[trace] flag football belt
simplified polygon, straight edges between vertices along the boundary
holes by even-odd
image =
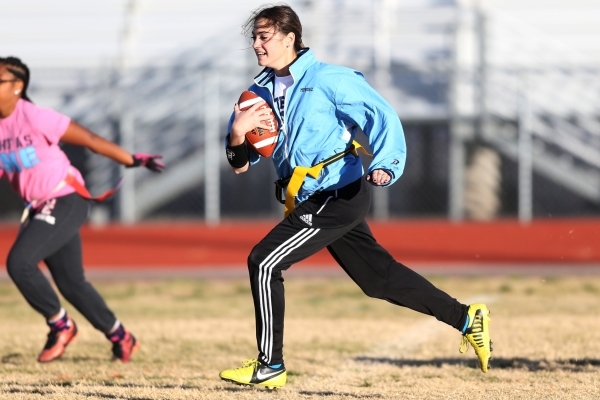
[[[295,198],[308,175],[316,180],[322,169],[328,165],[342,159],[349,154],[359,157],[358,150],[368,156],[371,156],[358,141],[353,141],[350,147],[343,152],[330,157],[312,167],[296,166],[291,176],[277,180],[275,183],[276,187],[276,197],[279,202],[285,205],[284,214],[286,218],[292,212],[295,207]],[[285,198],[281,197],[285,187]]]
[[[77,194],[85,199],[97,202],[102,202],[114,194],[118,190],[121,185],[123,178],[120,178],[117,184],[114,188],[108,190],[98,196],[92,196],[84,184],[78,181],[74,175],[73,175],[70,170],[66,177],[54,188],[50,194],[57,193],[66,185],[71,186]],[[33,200],[27,204],[23,212],[21,219],[21,223],[25,222],[29,215],[31,209],[35,208],[39,201],[37,200]]]

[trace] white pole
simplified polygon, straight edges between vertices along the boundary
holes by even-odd
[[[449,156],[449,186],[448,201],[449,205],[448,218],[454,221],[460,221],[464,219],[464,178],[466,157],[465,142],[468,132],[462,117],[465,113],[463,102],[459,101],[463,98],[464,85],[461,79],[465,62],[464,54],[469,46],[468,33],[468,27],[465,22],[467,10],[459,4],[457,10],[455,25],[453,60],[453,67],[451,73],[451,83],[448,102],[450,111],[450,133]]]
[[[135,223],[137,219],[136,210],[135,185],[135,170],[129,170],[124,179],[118,195],[120,221],[125,224],[131,224]],[[120,128],[120,142],[122,147],[133,152],[135,144],[135,122],[134,117],[131,112],[122,111],[119,122]]]
[[[533,190],[532,186],[533,182],[532,153],[532,113],[530,97],[529,77],[527,72],[521,72],[521,78],[519,103],[518,140],[518,174],[519,178],[518,193],[518,214],[520,223],[527,223],[531,221],[533,212]]]
[[[207,72],[204,76],[204,121],[205,147],[204,151],[205,167],[205,220],[208,225],[218,225],[220,221],[220,160],[223,155],[223,150],[220,145],[219,140],[220,134],[219,127],[220,123],[219,106],[219,76],[217,72]]]
[[[378,0],[374,6],[374,56],[375,78],[377,89],[381,92],[386,89],[391,85],[391,50],[392,20],[394,13],[395,0]],[[384,220],[388,219],[390,214],[389,209],[389,189],[385,188],[377,188],[373,193],[373,211],[375,219]]]
[[[464,218],[464,178],[466,153],[462,130],[464,128],[461,123],[456,121],[451,121],[450,128],[449,163],[449,218],[453,221],[462,221]]]
[[[126,110],[125,93],[125,89],[123,86],[123,81],[127,68],[130,67],[132,50],[135,42],[135,21],[138,11],[138,0],[129,0],[126,5],[125,12],[125,20],[120,37],[120,46],[119,57],[117,61],[117,86],[113,106],[119,122],[119,145],[132,153],[135,151],[135,116]],[[119,211],[119,218],[121,223],[128,224],[135,223],[137,219],[136,210],[135,187],[135,171],[129,171],[117,195]]]

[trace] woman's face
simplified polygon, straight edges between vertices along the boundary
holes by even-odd
[[[0,105],[5,104],[9,104],[14,101],[20,96],[17,94],[15,94],[15,91],[21,92],[23,86],[23,82],[19,80],[7,69],[5,65],[0,64]]]
[[[294,43],[294,34],[290,32],[287,36],[275,31],[275,27],[269,24],[269,20],[260,19],[255,22],[253,32],[253,48],[257,57],[258,63],[260,66],[272,68],[276,70],[280,70],[289,64],[295,58]]]

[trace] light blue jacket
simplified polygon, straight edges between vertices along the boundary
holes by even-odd
[[[289,177],[296,166],[313,166],[337,153],[344,152],[351,144],[359,127],[367,135],[373,158],[367,172],[377,169],[385,169],[392,174],[391,185],[399,178],[405,166],[406,148],[403,130],[398,116],[392,108],[366,81],[361,73],[345,67],[331,65],[317,61],[312,52],[307,48],[300,51],[297,58],[289,67],[294,81],[293,85],[287,89],[285,103],[285,121],[283,125],[273,102],[274,70],[266,67],[255,79],[255,83],[248,89],[264,99],[273,109],[277,116],[280,128],[277,147],[271,157],[279,178]],[[307,177],[297,196],[297,201],[302,202],[315,192],[340,188],[360,178],[364,174],[360,158],[350,154],[324,168],[318,178]],[[260,156],[249,148],[251,166],[260,160]],[[227,131],[231,131],[232,116]]]

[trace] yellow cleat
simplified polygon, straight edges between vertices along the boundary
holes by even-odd
[[[464,331],[462,341],[459,349],[460,353],[466,353],[470,343],[474,349],[479,361],[480,367],[484,373],[488,371],[488,362],[491,357],[492,347],[489,330],[489,323],[491,320],[489,316],[490,311],[485,304],[473,304],[469,306],[468,313],[469,322],[467,327]]]
[[[273,389],[283,387],[286,382],[286,370],[284,366],[275,369],[263,364],[256,359],[244,360],[242,367],[225,370],[220,373],[220,379],[240,385],[254,385],[263,386],[269,389]]]

